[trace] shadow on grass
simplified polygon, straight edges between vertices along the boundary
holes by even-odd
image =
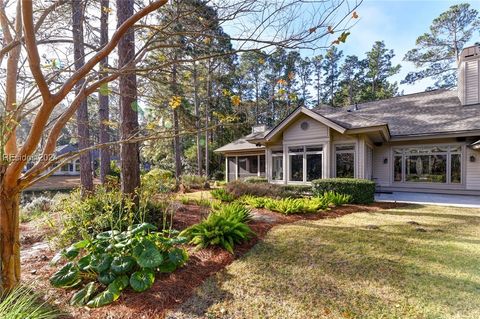
[[[478,296],[480,289],[480,241],[462,236],[462,227],[477,227],[480,223],[480,217],[457,210],[458,214],[440,211],[436,214],[434,208],[415,205],[405,209],[367,213],[360,219],[363,224],[357,226],[358,217],[340,219],[332,221],[304,221],[275,228],[266,238],[241,259],[220,274],[210,279],[182,309],[182,313],[200,316],[217,307],[225,307],[240,317],[249,317],[252,313],[248,309],[259,305],[270,304],[256,312],[256,317],[271,317],[288,309],[295,309],[294,315],[306,309],[304,315],[312,317],[396,318],[446,318],[451,317],[476,318],[480,316],[480,300]],[[380,224],[378,229],[367,229],[365,223]],[[420,225],[408,224],[410,220],[417,221]],[[424,227],[426,231],[418,231],[417,227]]]

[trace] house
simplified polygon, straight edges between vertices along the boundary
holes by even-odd
[[[79,158],[74,158],[76,159],[72,160],[65,164],[58,170],[53,173],[54,176],[80,176],[80,162]],[[55,153],[57,157],[63,155],[70,153],[78,152],[78,144],[69,143],[62,145],[56,147]],[[94,170],[98,168],[100,159],[100,153],[98,149],[90,150],[90,152],[92,159],[92,169]],[[118,162],[119,158],[116,154],[111,154],[111,161]]]
[[[254,176],[265,176],[270,183],[289,184],[308,184],[314,179],[336,177],[351,177],[374,180],[379,191],[406,191],[480,195],[480,49],[476,46],[463,49],[458,65],[458,90],[443,89],[412,94],[340,108],[322,106],[312,109],[299,107],[271,129],[260,126],[254,128],[251,134],[217,149],[216,152],[224,155],[228,181]]]

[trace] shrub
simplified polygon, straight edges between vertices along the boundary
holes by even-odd
[[[338,178],[331,179],[321,179],[312,181],[312,185],[314,195],[319,196],[323,195],[324,193],[332,191],[339,194],[350,195],[351,197],[351,202],[357,204],[366,204],[374,202],[375,184],[373,181],[362,179]]]
[[[235,181],[228,183],[226,189],[231,194],[236,198],[241,197],[245,195],[261,196],[274,197],[281,197],[283,190],[281,186],[275,184],[263,183],[247,183],[240,181]]]
[[[20,217],[21,222],[28,222],[38,217],[42,216],[45,212],[49,212],[53,208],[55,204],[54,200],[44,196],[40,196],[32,199],[29,203],[22,207]]]
[[[209,188],[207,180],[207,178],[203,176],[195,175],[183,175],[181,181],[183,186],[186,191],[193,189],[204,189]]]
[[[180,237],[166,238],[163,233],[156,232],[156,226],[146,223],[131,226],[128,230],[123,232],[112,230],[100,233],[93,237],[89,237],[62,250],[53,258],[52,265],[63,259],[68,261],[62,268],[52,275],[50,281],[53,286],[59,288],[71,288],[76,287],[80,288],[73,296],[70,303],[76,306],[100,307],[111,303],[118,299],[122,291],[129,286],[137,292],[142,292],[151,288],[155,280],[155,272],[169,273],[182,266],[187,261],[188,256],[185,250],[176,246],[185,243],[186,239]]]
[[[306,196],[311,196],[312,194],[312,186],[308,185],[281,185],[282,189],[282,197],[294,197],[296,198]]]
[[[225,178],[225,172],[220,170],[219,170],[212,172],[212,178],[216,181],[223,181]]]
[[[30,288],[25,286],[18,286],[7,294],[0,296],[0,318],[7,319],[21,319],[25,318],[34,319],[51,319],[60,317],[60,312],[51,307],[45,302],[41,301],[41,295]]]
[[[245,195],[251,195],[261,197],[265,196],[275,198],[296,198],[306,196],[310,196],[312,192],[311,186],[307,185],[283,185],[273,184],[261,182],[250,182],[235,181],[228,183],[226,188],[228,192],[232,194],[236,199]]]
[[[41,196],[35,198],[28,204],[23,207],[23,211],[26,213],[32,213],[40,211],[41,212],[46,212],[50,210],[54,205],[55,201],[45,196]]]
[[[220,189],[215,189],[210,192],[212,196],[216,199],[220,200],[224,202],[231,202],[235,199],[233,195],[229,193],[226,189],[222,188],[218,188]]]
[[[246,183],[254,183],[252,184],[259,183],[266,183],[268,182],[267,178],[263,177],[247,177],[249,178],[245,178],[244,181]]]
[[[59,216],[58,220],[52,219],[47,223],[52,229],[52,235],[50,239],[54,246],[65,247],[85,236],[85,234],[90,235],[112,229],[117,230],[125,230],[128,226],[146,221],[154,223],[158,226],[163,222],[163,216],[166,212],[166,207],[167,203],[156,203],[151,201],[150,198],[141,198],[139,207],[135,209],[133,201],[129,198],[123,196],[119,190],[108,190],[102,187],[97,187],[94,193],[85,198],[81,198],[79,190],[73,192],[59,203],[55,209],[62,212]]]
[[[142,175],[141,179],[141,183],[143,188],[149,188],[161,193],[165,193],[174,191],[176,187],[176,183],[173,175],[170,171],[159,169],[153,169],[148,172]]]
[[[222,205],[215,208],[214,213],[218,215],[222,216],[227,219],[241,222],[246,223],[252,219],[251,211],[241,203],[230,203],[232,204]]]

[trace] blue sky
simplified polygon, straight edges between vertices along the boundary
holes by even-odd
[[[354,54],[364,58],[364,53],[370,49],[374,41],[379,40],[384,40],[387,48],[393,49],[396,55],[394,59],[394,63],[399,63],[403,66],[400,73],[391,80],[400,82],[408,72],[415,69],[412,63],[401,61],[407,51],[415,46],[415,41],[418,36],[428,31],[430,25],[433,19],[448,9],[452,5],[463,1],[454,1],[438,0],[422,1],[406,0],[402,1],[388,0],[365,0],[358,10],[360,21],[352,28],[350,37],[346,43],[339,46],[339,49],[343,50],[344,55]],[[423,81],[413,85],[400,85],[400,90],[403,90],[405,94],[422,91],[432,82],[428,81]],[[480,11],[480,1],[469,1],[471,7]],[[479,33],[475,34],[471,44],[480,40]]]

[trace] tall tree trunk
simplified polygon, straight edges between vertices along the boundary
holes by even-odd
[[[180,131],[179,126],[179,122],[178,107],[172,109],[172,111],[174,130],[174,135],[173,142],[175,162],[175,174],[177,185],[179,184],[182,172],[181,161],[181,148],[179,132]],[[178,90],[177,77],[178,73],[176,61],[172,66],[171,90],[174,96],[178,96]],[[173,60],[177,60],[176,54]]]
[[[84,4],[82,0],[72,0],[72,28],[74,52],[74,64],[76,70],[80,69],[85,63],[84,36],[83,28],[84,14]],[[90,141],[88,121],[88,112],[87,101],[85,98],[81,103],[77,110],[77,123],[78,145],[79,149],[83,149],[90,146]],[[92,161],[90,152],[85,152],[80,155],[80,176],[82,188],[82,194],[93,191]],[[83,78],[78,81],[75,87],[76,95],[80,92],[85,80]]]
[[[109,121],[109,97],[108,92],[99,92],[99,119],[100,123],[99,132],[99,143],[102,144],[110,142],[109,127],[106,123]],[[100,4],[101,8],[100,27],[100,46],[102,47],[108,43],[108,32],[109,0],[101,0]],[[100,180],[103,185],[110,171],[110,149],[105,147],[100,149]],[[108,66],[108,56],[100,61],[100,69],[105,70]],[[104,85],[108,86],[108,83]]]
[[[317,105],[318,107],[321,103],[321,87],[320,89],[321,81],[321,75],[319,71],[317,74]]]
[[[203,157],[202,153],[201,136],[200,113],[199,101],[198,90],[198,78],[197,67],[196,62],[193,62],[193,70],[194,92],[194,102],[195,112],[196,126],[197,134],[196,138],[197,148],[197,164],[198,168],[197,172],[200,177],[203,173],[203,165],[202,161]]]
[[[259,124],[259,84],[259,72],[257,69],[255,77],[255,123],[258,124]]]
[[[3,188],[3,172],[0,172],[0,239],[1,247],[0,254],[1,268],[0,291],[5,290],[7,291],[13,288],[19,283],[21,270],[20,265],[20,251],[19,228],[19,192],[7,193]]]
[[[121,124],[120,135],[122,140],[126,140],[136,135],[139,127],[138,120],[137,89],[136,74],[133,72],[121,75],[119,80],[120,104],[120,112]],[[139,147],[138,143],[122,143],[120,148],[121,164],[121,188],[123,193],[133,195],[135,191],[140,185],[140,178]],[[118,45],[118,62],[119,68],[133,61],[135,57],[134,34],[134,28],[129,28],[120,41]],[[117,10],[117,28],[134,13],[134,0],[116,0]]]
[[[208,178],[210,174],[210,170],[209,167],[210,163],[209,144],[209,115],[211,103],[212,97],[211,99],[212,91],[212,82],[211,73],[213,72],[211,62],[211,60],[209,60],[208,65],[207,88],[207,102],[205,105],[205,176]]]

